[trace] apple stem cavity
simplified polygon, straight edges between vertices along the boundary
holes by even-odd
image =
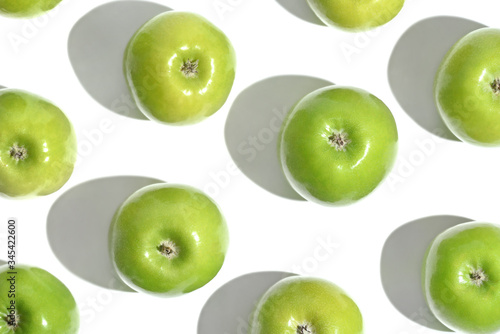
[[[479,269],[475,269],[470,272],[470,278],[473,284],[474,284],[478,287],[480,287],[482,286],[484,282],[488,281],[488,277],[487,276],[482,268],[477,268]]]
[[[500,78],[496,78],[491,84],[491,87],[495,95],[500,95]]]
[[[175,258],[178,256],[179,252],[178,246],[173,242],[170,240],[166,240],[161,243],[157,248],[160,253],[168,259],[170,260]]]
[[[301,324],[297,326],[297,329],[296,334],[315,334],[315,332],[311,324],[307,323],[303,324]]]
[[[184,74],[186,78],[194,78],[198,76],[198,70],[199,60],[193,60],[189,59],[185,61],[181,67],[181,72]]]
[[[19,145],[18,143],[14,143],[12,147],[10,148],[9,153],[12,158],[17,162],[17,161],[21,161],[25,160],[28,156],[28,154],[27,149],[23,146]]]
[[[346,151],[346,148],[351,141],[348,137],[348,134],[342,128],[340,131],[334,130],[333,131],[332,135],[328,137],[329,144],[333,147],[338,151]]]
[[[19,317],[18,313],[14,311],[14,313],[13,315],[7,314],[9,315],[5,315],[5,319],[4,319],[7,324],[7,327],[9,331],[15,332],[19,326]]]

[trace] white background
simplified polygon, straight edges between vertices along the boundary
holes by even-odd
[[[71,29],[80,18],[107,1],[99,0],[66,0],[51,15],[37,21],[0,18],[0,85],[28,90],[52,100],[68,115],[75,127],[79,141],[88,143],[78,165],[68,183],[57,193],[41,198],[20,201],[0,199],[0,218],[4,221],[13,216],[19,220],[19,262],[44,268],[58,277],[71,289],[81,309],[81,333],[158,333],[240,334],[245,326],[231,314],[225,312],[198,325],[204,303],[224,284],[244,274],[265,271],[297,272],[329,279],[345,289],[357,303],[363,314],[367,333],[438,333],[424,325],[434,321],[424,307],[415,307],[419,295],[417,262],[408,264],[402,255],[418,258],[436,227],[449,224],[431,216],[447,215],[494,222],[499,222],[498,201],[500,155],[498,149],[483,149],[435,136],[415,122],[394,96],[388,81],[389,59],[397,42],[407,29],[424,19],[443,15],[458,16],[493,27],[498,21],[498,4],[496,0],[456,1],[409,0],[395,20],[370,35],[349,33],[307,22],[273,0],[173,0],[157,2],[174,9],[199,13],[221,28],[232,41],[238,56],[237,76],[230,96],[224,107],[206,121],[190,127],[170,127],[118,115],[99,104],[80,84],[68,56],[68,40]],[[339,84],[356,86],[370,91],[385,102],[394,113],[400,137],[399,157],[392,176],[367,198],[349,207],[329,208],[277,196],[257,185],[242,172],[234,172],[224,136],[227,117],[233,102],[244,89],[261,80],[271,77],[292,74],[321,78]],[[116,175],[135,175],[188,184],[211,192],[222,208],[230,227],[231,244],[225,264],[216,278],[203,288],[186,296],[170,299],[161,299],[144,295],[107,289],[77,275],[60,261],[49,243],[47,216],[54,202],[67,191],[87,181]],[[382,251],[387,240],[398,227],[428,216],[425,224],[413,223],[416,232],[397,242],[385,260],[395,272],[381,271]],[[92,144],[85,134],[98,129],[103,120],[111,124],[111,130]],[[101,247],[87,237],[74,246],[84,252]],[[412,84],[411,75],[420,71],[410,58],[407,65],[408,85]],[[416,94],[432,94],[432,81],[425,87],[415,86]],[[336,244],[332,253],[317,253],[326,241]],[[289,0],[290,7],[303,8],[303,16],[311,16],[298,0]],[[6,259],[5,234],[1,235],[1,259]],[[233,294],[224,298],[232,305],[242,299]],[[96,263],[106,262],[107,252],[97,253]],[[98,270],[85,262],[79,272]],[[394,305],[386,294],[400,295]],[[418,56],[425,59],[427,50],[423,48]],[[461,218],[446,217],[452,224]],[[95,240],[104,240],[106,236],[96,235]],[[436,60],[431,58],[429,66],[436,66]],[[121,58],[116,58],[117,68],[121,66]],[[395,265],[397,260],[409,267]],[[244,320],[249,314],[236,315]],[[240,291],[251,289],[251,283]],[[355,53],[346,54],[346,48]]]

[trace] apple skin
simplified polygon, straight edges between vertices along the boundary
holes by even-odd
[[[0,302],[0,334],[74,334],[78,333],[79,327],[79,313],[77,305],[71,293],[65,285],[50,273],[42,269],[23,265],[17,265],[14,271],[17,272],[15,286],[16,297],[15,295],[16,308],[19,318],[19,327],[14,331],[8,328],[6,319],[7,309],[10,305],[10,299],[8,296],[11,285],[6,281],[11,275],[7,264],[0,267]]]
[[[248,334],[276,334],[295,333],[307,334],[311,333],[318,334],[363,334],[363,320],[359,309],[355,303],[341,288],[326,280],[308,277],[292,276],[284,279],[272,286],[261,298],[257,304],[251,318]],[[304,329],[299,330],[300,326],[306,326],[307,324],[309,332]]]
[[[446,125],[462,141],[481,146],[500,146],[500,60],[498,56],[500,52],[500,29],[488,28],[481,28],[470,33],[463,37],[450,49],[444,58],[436,74],[434,86],[434,97],[437,108]],[[492,87],[496,84],[496,88]]]
[[[15,18],[29,18],[41,15],[46,12],[51,10],[59,4],[62,0],[0,0],[0,15]]]
[[[137,31],[128,44],[124,58],[124,73],[132,95],[138,107],[148,118],[165,124],[180,125],[196,123],[213,114],[223,106],[231,90],[235,76],[236,66],[236,55],[231,43],[224,33],[203,17],[194,13],[170,11],[160,14],[146,23]],[[197,73],[184,74],[181,70],[188,61],[197,62]]]
[[[315,13],[326,25],[335,27],[354,32],[368,30],[382,25],[393,19],[400,11],[404,4],[404,0],[311,0],[307,0],[308,4]]]
[[[451,329],[461,333],[480,334],[491,334],[500,332],[500,227],[494,224],[479,222],[470,222],[451,227],[436,237],[430,246],[424,259],[422,277],[423,290],[429,307],[438,320]],[[480,284],[476,284],[471,275],[476,271],[481,269],[488,279]]]
[[[0,193],[9,197],[24,198],[51,194],[59,189],[65,184],[72,174],[77,155],[77,144],[75,132],[71,123],[63,112],[48,100],[25,91],[14,89],[1,89],[0,94],[0,123],[5,130],[0,132]],[[16,160],[11,154],[13,146],[24,147],[27,155],[24,159]]]
[[[323,205],[334,206],[350,204],[364,197],[374,190],[390,171],[396,158],[398,137],[396,124],[391,112],[382,101],[365,91],[357,88],[340,86],[329,86],[317,90],[305,96],[293,107],[283,123],[278,143],[278,150],[284,174],[293,188],[306,199]],[[339,151],[329,143],[334,131],[345,130],[350,141],[343,151]]]
[[[223,264],[229,241],[229,232],[224,218],[217,204],[201,191],[189,186],[172,184],[154,184],[140,189],[129,197],[116,212],[110,228],[109,239],[111,259],[118,274],[126,284],[135,290],[163,297],[178,296],[195,290],[205,285],[216,276]],[[169,258],[160,252],[161,245],[169,242],[174,242],[177,253],[173,258]]]

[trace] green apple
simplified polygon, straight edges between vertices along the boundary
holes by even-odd
[[[337,86],[329,86],[317,90],[302,98],[292,109],[283,123],[278,143],[278,150],[284,174],[294,189],[302,196],[311,201],[326,205],[343,205],[352,203],[371,193],[390,171],[396,159],[398,135],[395,121],[390,111],[382,101],[367,92],[357,88]]]
[[[198,122],[213,114],[223,106],[231,90],[235,76],[236,58],[234,50],[229,40],[224,33],[203,17],[193,13],[169,11],[156,16],[141,27],[130,40],[124,55],[124,70],[126,79],[132,95],[139,109],[150,119],[167,124],[184,125]]]
[[[382,25],[393,19],[400,11],[404,4],[404,0],[307,0],[309,5],[319,18],[327,25],[332,26],[351,31],[361,31],[371,29]]]
[[[0,14],[8,17],[21,18],[28,18],[38,16],[50,10],[57,6],[62,0],[0,0]]]
[[[0,123],[2,127],[0,134],[0,192],[10,197],[31,197],[51,194],[59,189],[65,184],[72,174],[77,155],[77,149],[76,136],[72,125],[63,112],[56,106],[43,98],[27,92],[15,89],[1,89],[0,94]]]
[[[40,268],[18,265],[11,271],[8,265],[2,265],[0,269],[0,334],[77,334],[79,327],[79,313],[77,305],[71,293],[65,285],[50,273]]]
[[[110,227],[109,238],[111,259],[118,274],[126,284],[135,290],[166,297],[181,295],[202,287],[215,277],[223,264],[229,241],[227,225],[219,208],[213,200],[199,190],[188,186],[171,184],[153,184],[145,187],[132,194],[117,210]]]
[[[287,333],[296,334],[363,334],[363,320],[359,309],[353,300],[338,286],[326,280],[308,277],[293,276],[284,279],[275,284],[263,295],[257,304],[251,318],[248,334],[283,334]]]
[[[437,107],[442,118],[451,131],[462,141],[483,146],[500,146],[500,56],[500,29],[488,28],[481,28],[470,33],[463,37],[452,47],[444,58],[436,74],[434,86],[434,96]]]
[[[457,225],[446,230],[436,237],[431,244],[424,259],[422,279],[424,293],[429,307],[438,320],[451,329],[462,333],[479,334],[491,334],[500,332],[500,227],[494,224],[479,222],[472,222]]]

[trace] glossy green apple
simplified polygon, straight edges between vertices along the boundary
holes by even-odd
[[[166,297],[184,294],[200,288],[214,278],[223,264],[229,241],[227,225],[219,208],[213,200],[198,190],[189,186],[170,184],[154,184],[138,190],[123,203],[114,216],[110,229],[109,236],[111,257],[117,272],[124,282],[135,290]]]
[[[304,198],[325,205],[343,205],[352,203],[371,193],[389,172],[393,165],[397,152],[398,135],[395,121],[390,111],[382,101],[365,91],[353,87],[329,86],[315,91],[302,98],[292,109],[283,123],[278,143],[278,150],[283,170],[291,186]]]
[[[449,328],[461,333],[480,334],[491,334],[500,332],[500,227],[489,223],[472,222],[455,226],[438,235],[429,247],[423,266],[423,288],[427,302],[431,310],[438,319]]]
[[[261,298],[256,306],[251,318],[248,334],[359,334],[363,333],[363,320],[359,309],[355,303],[341,288],[330,282],[322,279],[307,277],[294,276],[283,279],[271,287]]]
[[[468,34],[457,42],[449,51],[442,61],[435,78],[434,91],[435,102],[442,118],[452,132],[463,141],[482,146],[500,146],[500,56],[500,29],[488,28],[482,28]]]
[[[51,274],[40,268],[18,265],[12,272],[7,265],[2,265],[0,269],[0,334],[77,334],[79,327],[79,313],[77,305],[71,293],[64,284]]]
[[[327,25],[332,26],[351,31],[361,31],[371,29],[382,25],[393,19],[400,11],[404,4],[404,0],[307,0],[309,5],[319,18]]]
[[[0,0],[0,14],[8,17],[21,18],[28,18],[38,16],[52,9],[58,5],[62,0]]]
[[[71,123],[62,111],[49,101],[28,92],[15,89],[1,89],[0,94],[0,123],[2,127],[0,134],[0,192],[10,197],[28,197],[51,194],[61,188],[67,181],[72,174],[77,154],[76,136]]]
[[[163,13],[155,17],[142,26],[131,39],[125,52],[124,61],[124,72],[133,97],[140,110],[149,118],[167,124],[184,125],[198,122],[213,114],[223,106],[231,90],[235,76],[236,58],[234,50],[229,40],[224,33],[203,17],[192,13],[171,11]]]

